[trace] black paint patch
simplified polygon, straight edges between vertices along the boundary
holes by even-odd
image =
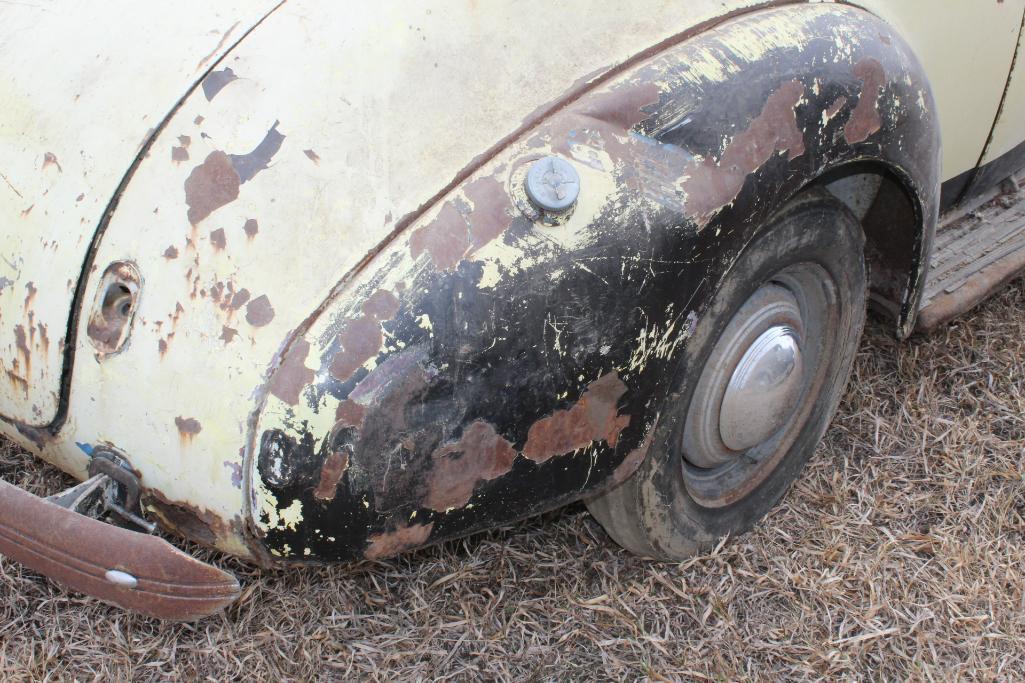
[[[238,78],[229,66],[223,69],[211,72],[202,82],[202,89],[207,100],[211,101],[224,87]]]
[[[274,156],[279,150],[286,136],[276,130],[280,122],[275,121],[262,140],[254,150],[244,155],[228,155],[231,164],[238,175],[241,184],[247,182],[262,170],[266,169]]]

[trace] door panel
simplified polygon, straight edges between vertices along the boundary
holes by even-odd
[[[35,426],[48,425],[58,408],[69,314],[80,274],[95,232],[116,189],[152,131],[206,69],[272,7],[271,0],[215,3],[192,0],[174,4],[174,11],[155,12],[150,3],[92,0],[73,3],[0,3],[0,215],[0,412],[8,419]],[[152,153],[170,156],[166,147]]]
[[[1025,5],[1025,0],[861,0],[857,3],[890,22],[912,46],[928,74],[938,106],[942,132],[944,157],[942,178],[949,180],[975,167],[984,148],[997,113],[1017,43]]]
[[[1009,81],[1003,103],[993,131],[991,140],[983,156],[982,165],[970,191],[972,194],[986,191],[1010,175],[1025,167],[1025,68],[1022,42],[1025,41],[1025,31],[1020,38],[1013,72]]]

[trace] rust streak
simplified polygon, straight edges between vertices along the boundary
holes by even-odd
[[[196,419],[191,417],[185,418],[177,416],[174,421],[179,433],[181,439],[183,443],[189,442],[198,434],[202,431],[201,423]]]
[[[221,49],[240,22],[236,21],[232,26],[228,28],[212,51],[197,63],[195,71],[198,71],[204,67]]]
[[[718,162],[708,158],[691,166],[686,172],[687,176],[682,184],[687,196],[686,202],[690,214],[694,216],[700,228],[708,224],[713,215],[736,199],[749,175],[760,168],[777,152],[786,152],[790,161],[805,153],[803,135],[797,124],[795,108],[804,94],[804,85],[795,80],[783,84],[769,96],[759,115],[753,119],[746,130],[736,135],[727,146]]]
[[[369,544],[364,553],[366,559],[379,559],[395,555],[407,550],[424,544],[430,536],[434,522],[425,525],[405,526],[400,526],[389,532],[371,535],[369,539]]]
[[[31,281],[26,283],[25,287],[27,292],[24,302],[24,311],[28,312],[33,302],[38,291],[33,282]]]
[[[329,501],[334,499],[339,481],[348,469],[349,463],[349,456],[347,451],[329,453],[321,469],[320,476],[314,495],[318,500]]]
[[[863,141],[881,129],[882,123],[878,108],[878,102],[886,77],[882,64],[874,58],[867,58],[860,61],[855,65],[853,70],[855,77],[862,81],[862,89],[857,103],[844,129],[845,136],[849,144],[855,144]]]

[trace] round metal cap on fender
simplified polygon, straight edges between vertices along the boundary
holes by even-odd
[[[578,173],[569,162],[559,156],[547,156],[533,163],[528,171],[525,182],[525,189],[530,201],[543,211],[554,213],[563,213],[572,208],[580,194],[580,179]]]

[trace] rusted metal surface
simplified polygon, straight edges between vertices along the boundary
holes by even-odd
[[[1025,191],[1021,190],[1017,180],[1012,177],[1006,191],[997,190],[980,200],[980,205],[950,218],[937,232],[936,246],[927,280],[922,309],[917,320],[917,330],[928,331],[969,310],[1025,270]]]
[[[110,262],[134,262],[144,283],[125,348],[94,363],[86,324],[71,340],[79,360],[68,377],[67,422],[58,430],[2,428],[81,477],[93,443],[115,443],[140,473],[149,511],[186,535],[255,561],[379,557],[557,506],[623,480],[641,461],[665,388],[704,300],[756,227],[793,194],[826,172],[853,161],[876,160],[891,170],[915,201],[907,268],[896,269],[893,287],[904,326],[910,323],[920,294],[940,176],[937,109],[921,66],[894,27],[851,7],[789,3],[754,13],[757,1],[705,1],[591,8],[585,3],[423,6],[287,2],[221,62],[228,39],[196,68],[210,72],[154,137],[120,196],[80,288],[91,302]],[[581,175],[581,196],[572,214],[553,226],[534,223],[520,210],[522,172],[547,153],[569,159]],[[591,18],[555,41],[548,30],[510,31],[541,8]],[[12,359],[39,342],[25,321],[12,334]],[[40,158],[46,173],[68,172],[67,154]],[[551,53],[560,69],[508,56]],[[294,55],[319,55],[296,67]],[[140,381],[155,389],[139,400]]]
[[[75,590],[153,617],[176,620],[194,620],[220,611],[239,596],[239,586],[234,577],[183,553],[159,538],[119,528],[73,512],[37,497],[0,480],[0,554],[17,561]],[[111,571],[124,573],[135,579],[137,584],[133,589],[113,582],[108,576]]]

